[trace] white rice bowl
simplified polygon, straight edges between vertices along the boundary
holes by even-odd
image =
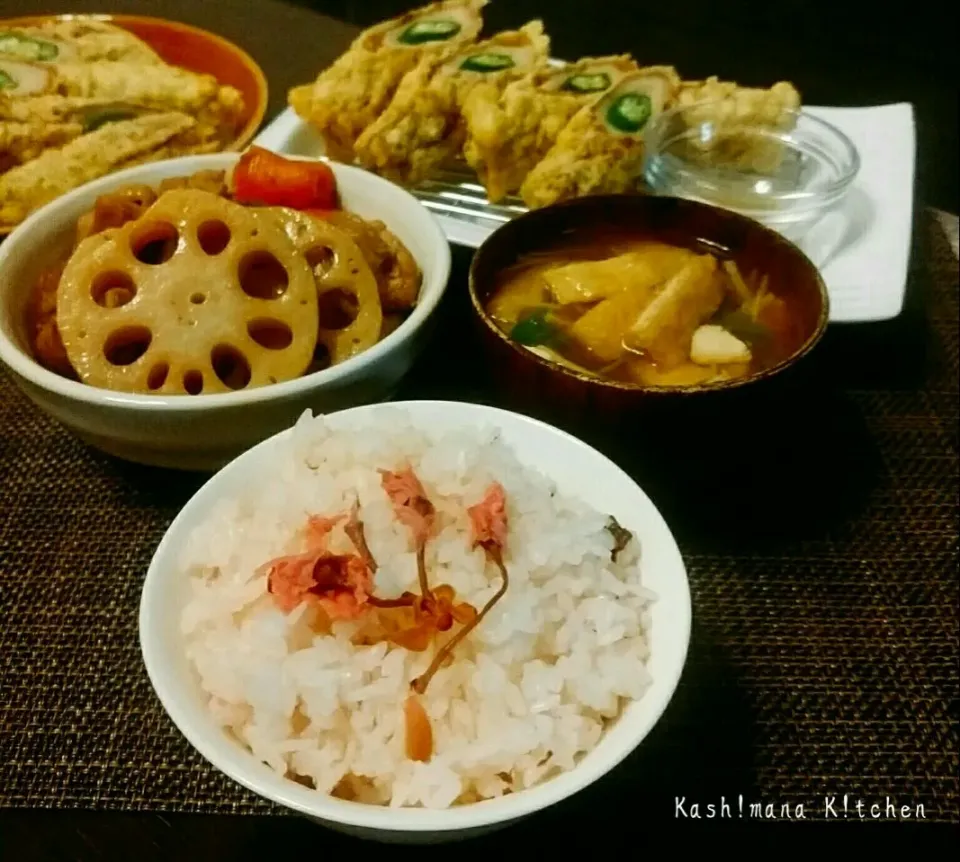
[[[172,577],[183,585],[175,624],[207,718],[298,794],[313,794],[342,806],[455,811],[505,803],[562,781],[623,723],[616,719],[641,704],[655,682],[651,659],[658,594],[647,585],[648,561],[642,533],[612,560],[611,513],[628,526],[630,513],[600,509],[558,489],[543,473],[521,462],[498,428],[503,412],[467,404],[455,406],[495,420],[429,423],[415,408],[440,403],[364,407],[346,413],[376,412],[376,422],[344,422],[345,412],[325,418],[304,414],[296,427],[253,450],[269,447],[269,469],[231,484],[188,529],[172,527],[179,537]],[[451,584],[460,600],[480,609],[501,583],[481,549],[472,549],[466,507],[477,503],[493,480],[504,486],[509,529],[503,558],[510,577],[508,592],[455,650],[453,662],[436,673],[421,700],[433,725],[433,757],[424,763],[406,757],[403,707],[411,681],[425,670],[435,651],[415,652],[391,645],[354,646],[355,621],[335,622],[331,633],[315,633],[307,602],[284,614],[268,591],[264,562],[302,549],[300,531],[308,516],[342,514],[358,499],[367,542],[379,567],[374,579],[376,595],[386,599],[417,588],[416,563],[408,528],[397,521],[376,472],[412,466],[438,512],[439,531],[426,547],[430,585]],[[684,576],[679,601],[682,650],[665,665],[669,671],[643,733],[653,724],[671,694],[684,659],[689,630],[689,596]],[[149,583],[145,588],[140,622],[148,670],[165,706],[196,745],[152,667],[144,630]],[[335,552],[352,548],[339,526],[330,540]],[[524,417],[514,417],[574,443],[603,459],[578,441]],[[653,556],[677,556],[672,541]],[[238,780],[263,792],[255,783],[227,769]],[[599,775],[640,740],[635,738]]]

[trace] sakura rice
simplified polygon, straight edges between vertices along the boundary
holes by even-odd
[[[649,607],[656,597],[642,584],[639,542],[607,515],[557,492],[549,478],[521,464],[494,428],[468,427],[454,431],[424,432],[398,408],[389,425],[338,431],[306,412],[289,435],[276,441],[270,474],[235,499],[222,500],[185,543],[182,560],[191,591],[181,619],[186,648],[215,721],[275,771],[321,792],[369,804],[444,808],[520,791],[573,768],[630,700],[641,699],[648,687]],[[397,476],[415,483],[407,499],[395,489]],[[417,551],[420,546],[428,590],[424,594]],[[417,493],[425,521],[411,517]]]

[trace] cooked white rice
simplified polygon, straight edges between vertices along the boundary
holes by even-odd
[[[423,433],[398,407],[390,423],[362,431],[336,432],[321,418],[304,414],[267,474],[236,499],[223,500],[187,542],[182,559],[193,591],[181,618],[186,647],[216,720],[277,772],[309,781],[318,790],[376,804],[441,808],[526,788],[571,768],[598,740],[629,699],[641,698],[648,686],[649,605],[656,597],[642,585],[639,546],[635,539],[612,563],[608,515],[555,492],[551,480],[521,464],[492,428],[465,428],[454,433]],[[439,513],[440,533],[426,546],[430,584],[450,583],[459,597],[480,609],[499,586],[499,575],[480,549],[471,550],[466,507],[477,502],[494,479],[506,491],[509,532],[504,557],[511,581],[506,595],[457,649],[453,663],[437,672],[422,699],[434,729],[434,757],[424,764],[405,759],[403,706],[411,680],[424,671],[433,655],[386,645],[353,646],[354,622],[336,622],[331,635],[315,635],[303,603],[287,616],[276,607],[259,568],[270,559],[300,550],[298,534],[308,515],[343,513],[358,497],[368,543],[379,566],[375,581],[377,595],[388,598],[418,587],[409,530],[396,521],[376,470],[412,465]],[[331,547],[347,540],[338,527]]]

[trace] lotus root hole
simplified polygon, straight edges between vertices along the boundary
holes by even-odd
[[[331,270],[335,261],[335,255],[332,249],[326,246],[320,245],[307,250],[304,256],[308,264],[314,272],[316,276],[321,277]]]
[[[349,326],[356,319],[359,309],[359,303],[356,297],[348,291],[338,288],[325,291],[318,296],[318,309],[320,328],[327,330],[342,330]]]
[[[267,251],[253,251],[244,256],[239,265],[238,276],[242,290],[249,296],[256,299],[270,300],[280,298],[285,292],[289,283],[289,277],[285,268],[275,256]]]
[[[98,273],[91,283],[91,297],[97,305],[108,309],[120,307],[130,302],[136,294],[136,287],[131,277],[124,272],[114,271]]]
[[[147,388],[152,391],[158,391],[164,384],[169,374],[169,365],[164,362],[156,363],[150,370],[147,379]]]
[[[206,294],[195,292],[190,297],[190,301],[192,304],[199,305],[203,304],[206,300]]]
[[[130,240],[131,251],[135,258],[142,263],[150,265],[161,265],[172,258],[177,249],[179,241],[179,235],[176,227],[167,222],[152,222],[144,225],[138,225]]]
[[[183,376],[183,385],[186,392],[191,395],[198,395],[202,393],[204,385],[203,375],[200,371],[194,370],[187,370]]]
[[[272,350],[282,350],[290,346],[293,340],[293,334],[289,326],[282,321],[266,318],[260,318],[248,322],[247,326],[248,334],[253,341],[264,348]]]
[[[197,230],[197,239],[201,248],[207,255],[215,256],[221,253],[229,245],[231,238],[231,231],[227,224],[219,220],[207,220],[200,224]]]
[[[215,374],[224,385],[233,390],[240,390],[245,388],[251,380],[251,370],[249,362],[242,352],[233,346],[220,344],[214,347],[211,353],[211,363]]]
[[[391,253],[384,256],[380,262],[379,269],[380,273],[384,276],[391,274],[397,264],[397,257]]]
[[[133,364],[145,354],[149,347],[152,340],[152,333],[148,328],[141,326],[128,326],[116,330],[108,336],[103,349],[104,356],[109,363],[116,366],[125,366]]]
[[[328,348],[322,342],[318,342],[315,348],[312,360],[305,373],[310,374],[326,369],[331,366],[331,357]]]

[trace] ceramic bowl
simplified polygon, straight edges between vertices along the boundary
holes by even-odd
[[[590,196],[531,211],[502,225],[480,247],[472,261],[469,279],[470,300],[485,358],[485,369],[508,402],[530,412],[573,419],[589,418],[594,423],[629,418],[656,402],[663,404],[724,396],[781,376],[811,351],[824,333],[828,319],[828,293],[818,270],[799,248],[774,231],[742,215],[707,204],[671,197],[630,194]],[[603,379],[548,361],[512,341],[485,310],[499,273],[528,254],[557,249],[579,232],[596,230],[606,224],[616,228],[631,227],[638,237],[689,247],[710,244],[727,250],[742,272],[760,271],[768,275],[771,291],[787,299],[802,331],[796,349],[783,361],[762,371],[729,381],[684,387],[649,387]]]
[[[533,419],[491,407],[464,403],[422,401],[360,407],[327,417],[332,426],[342,430],[379,428],[389,436],[395,410],[403,410],[415,427],[438,432],[466,427],[494,427],[523,463],[552,479],[560,490],[616,517],[641,543],[644,584],[657,595],[650,609],[650,686],[640,699],[630,702],[594,748],[569,771],[532,788],[485,801],[440,810],[382,807],[334,798],[278,775],[220,727],[209,712],[195,672],[188,662],[179,619],[191,592],[187,574],[179,565],[181,550],[192,530],[220,504],[268,480],[276,468],[276,448],[293,433],[289,430],[241,455],[204,485],[175,518],[157,549],[144,582],[140,608],[140,641],[147,672],[164,709],[186,738],[214,767],[259,795],[335,829],[368,838],[401,842],[428,842],[464,838],[505,825],[553,805],[587,787],[615,767],[646,738],[670,701],[685,663],[691,628],[690,592],[684,564],[671,531],[649,498],[627,474],[596,450],[564,432]]]
[[[14,381],[40,409],[52,416],[83,440],[112,455],[148,465],[205,471],[216,469],[244,450],[289,425],[307,408],[331,411],[387,398],[411,366],[424,341],[428,321],[445,291],[450,269],[450,248],[435,218],[413,196],[389,182],[357,168],[333,164],[344,208],[365,217],[381,219],[411,251],[424,276],[418,305],[400,327],[370,349],[334,367],[288,382],[225,394],[165,396],[125,394],[96,388],[63,378],[39,365],[30,353],[25,330],[25,310],[29,292],[41,270],[69,246],[78,217],[91,208],[98,196],[129,184],[155,185],[165,178],[191,175],[200,170],[228,170],[239,157],[234,153],[181,158],[144,165],[100,179],[63,196],[34,213],[0,245],[0,360],[11,369]]]

